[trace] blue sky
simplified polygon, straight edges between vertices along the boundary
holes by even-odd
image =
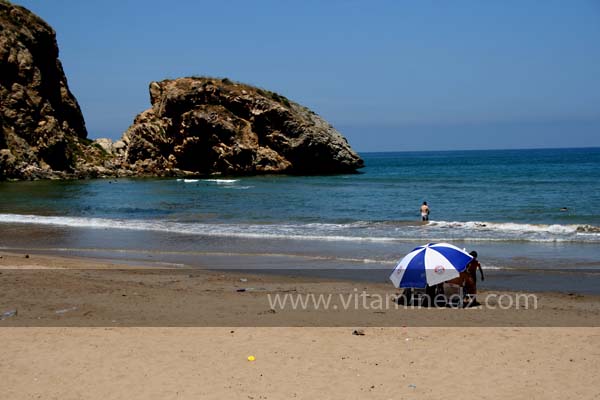
[[[120,137],[137,113],[149,107],[148,85],[150,81],[193,75],[227,77],[273,90],[311,108],[337,127],[358,151],[380,151],[600,146],[600,0],[549,1],[313,1],[146,1],[15,0],[48,21],[57,32],[61,58],[70,86],[83,110],[90,137]]]

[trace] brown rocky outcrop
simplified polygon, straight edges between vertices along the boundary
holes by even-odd
[[[76,99],[69,90],[58,54],[58,49],[54,30],[40,18],[23,7],[13,5],[6,1],[0,0],[0,178],[35,178],[62,177],[75,171],[77,159],[85,153],[82,149],[86,144],[87,133],[83,117]]]
[[[220,174],[235,175],[272,173],[321,174],[354,172],[363,165],[363,161],[351,148],[344,137],[329,124],[310,110],[275,93],[225,79],[191,77],[150,83],[151,108],[139,114],[118,144],[123,161],[137,171],[154,170],[170,171],[174,169],[200,174]]]

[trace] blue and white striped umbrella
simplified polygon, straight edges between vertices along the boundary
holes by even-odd
[[[417,247],[402,259],[397,265],[390,277],[390,279],[396,288],[423,288],[427,285],[435,285],[452,279],[458,277],[460,272],[464,271],[473,257],[464,251],[455,246],[445,243],[430,243],[426,245]]]

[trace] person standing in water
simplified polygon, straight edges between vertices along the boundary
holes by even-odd
[[[429,216],[430,210],[428,206],[426,201],[424,201],[420,208],[421,213],[422,221],[427,221],[429,220]]]

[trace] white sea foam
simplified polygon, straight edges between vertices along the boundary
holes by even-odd
[[[600,235],[593,230],[597,228],[589,225],[584,233],[579,225],[544,225],[505,223],[433,221],[426,225],[399,225],[377,222],[324,223],[270,224],[229,224],[193,222],[189,223],[161,220],[112,219],[100,218],[26,215],[14,214],[0,214],[0,222],[9,223],[19,223],[102,229],[117,229],[180,233],[219,237],[230,237],[264,239],[281,239],[356,242],[377,242],[381,243],[400,242],[452,241],[475,242],[491,242],[524,241],[544,243],[561,242],[590,242],[595,243],[600,241]]]
[[[487,270],[503,270],[510,269],[510,268],[498,266],[496,265],[482,263],[482,269]]]
[[[200,180],[196,179],[183,179],[183,182],[186,183],[192,183],[197,182]]]
[[[239,179],[205,179],[202,181],[208,182],[212,182],[218,184],[233,184],[239,181]]]
[[[384,242],[398,240],[394,238],[382,237],[359,237],[311,234],[301,234],[301,227],[307,225],[249,225],[227,224],[182,223],[160,220],[126,220],[80,217],[45,216],[10,214],[0,214],[0,222],[7,223],[19,223],[73,227],[103,229],[112,229],[167,232],[189,234],[196,234],[208,236],[227,237],[254,238],[260,239],[271,238],[341,241],[380,241]]]
[[[459,228],[477,231],[498,231],[524,233],[532,233],[537,232],[541,233],[562,234],[575,234],[583,227],[579,225],[564,225],[554,224],[550,225],[542,224],[529,224],[509,223],[487,222],[476,221],[460,222],[436,221],[431,221],[427,226],[443,228],[451,228],[455,229]]]

